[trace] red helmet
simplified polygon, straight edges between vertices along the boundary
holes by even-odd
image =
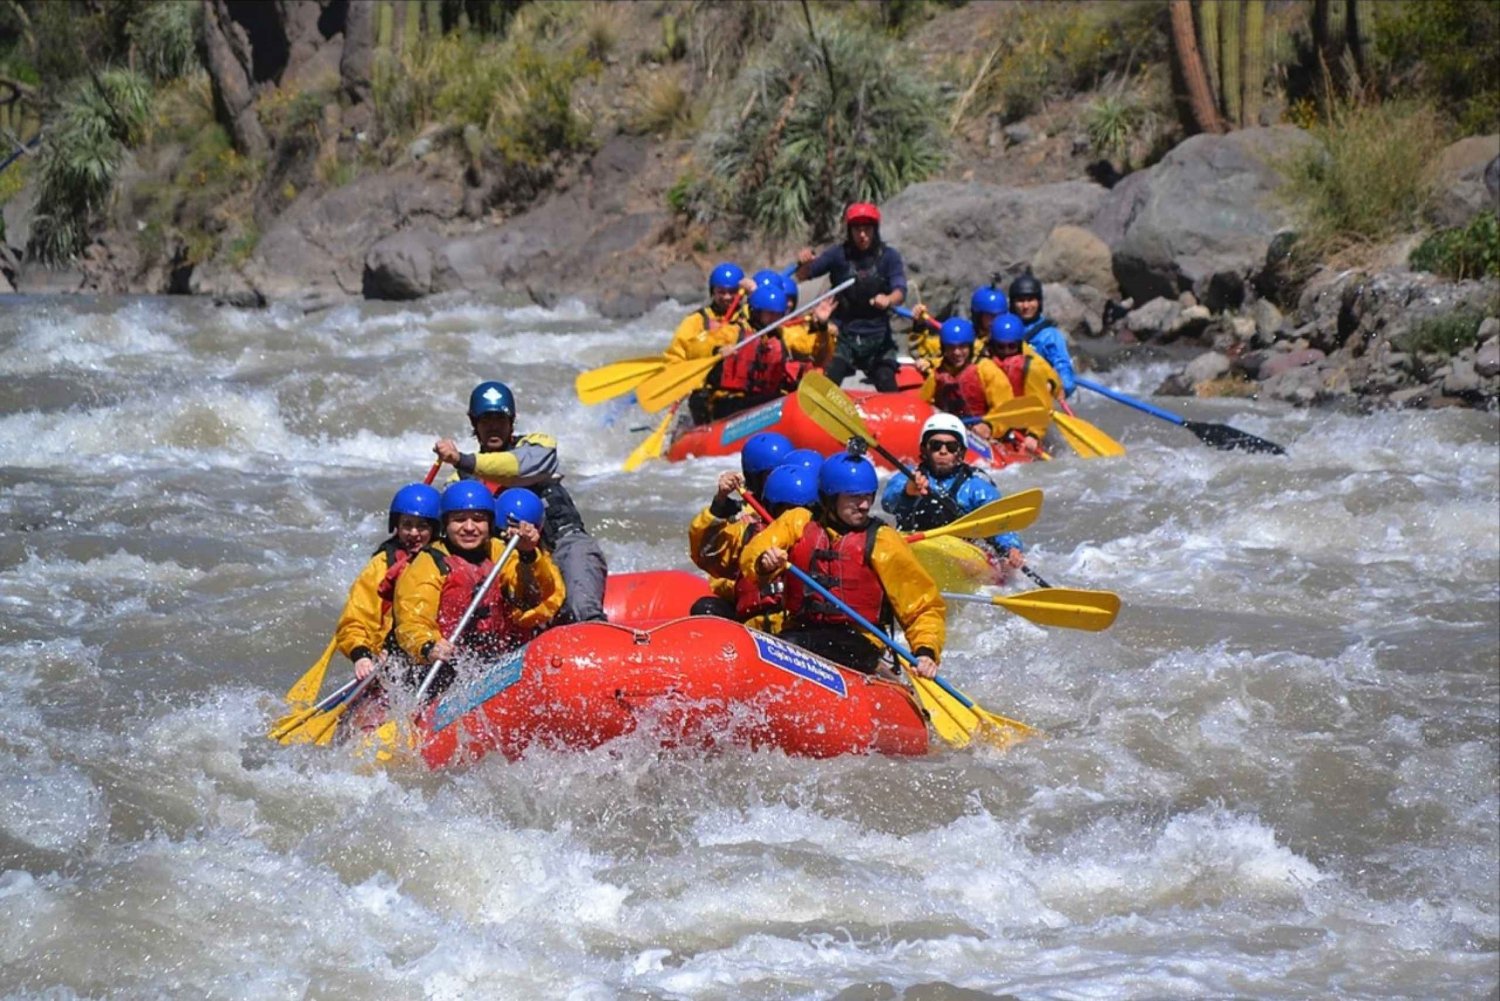
[[[849,204],[844,214],[844,222],[846,226],[861,224],[879,225],[881,218],[878,208],[874,204],[863,202]]]

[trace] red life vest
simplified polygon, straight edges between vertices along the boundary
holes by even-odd
[[[961,417],[981,417],[988,411],[983,385],[979,377],[976,365],[968,364],[957,373],[950,373],[939,367],[934,374],[935,384],[933,403],[940,410]]]
[[[382,602],[382,614],[388,614],[392,601],[396,582],[409,564],[412,555],[393,540],[388,541],[377,551],[377,555],[382,552],[386,555],[388,570],[377,587],[377,594]]]
[[[493,568],[494,560],[487,558],[477,566],[464,558],[429,550],[444,577],[437,613],[437,627],[445,638],[451,637],[477,591]],[[497,580],[485,596],[457,645],[462,648],[479,650],[488,653],[512,649],[532,638],[513,623],[508,612],[508,603]]]
[[[724,391],[744,394],[748,396],[770,396],[780,393],[789,380],[787,365],[789,358],[784,344],[779,337],[769,334],[761,337],[752,345],[737,350],[725,357],[719,380],[719,388]]]
[[[760,581],[756,573],[743,573],[736,579],[734,588],[736,615],[742,621],[748,621],[753,618],[781,611],[783,607],[783,586],[780,578],[765,582]],[[742,541],[746,544],[764,525],[757,517],[750,525]]]
[[[992,360],[1009,381],[1015,397],[1019,398],[1024,395],[1026,376],[1029,365],[1029,359],[1023,352],[1004,358],[991,355]]]
[[[790,562],[800,568],[870,622],[880,625],[885,617],[886,597],[884,588],[870,563],[877,533],[883,522],[872,518],[865,530],[844,534],[834,541],[818,521],[810,521],[789,553]],[[785,608],[799,625],[841,625],[857,627],[853,620],[813,591],[792,574],[785,580]]]

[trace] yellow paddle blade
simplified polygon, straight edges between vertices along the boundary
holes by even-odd
[[[929,681],[915,676],[910,676],[913,683],[913,688],[933,730],[942,741],[956,748],[966,747],[971,741],[971,734],[979,725],[978,717]]]
[[[797,389],[798,403],[806,415],[838,442],[842,443],[851,437],[858,437],[868,442],[873,442],[873,436],[851,398],[821,372],[814,370],[803,375]]]
[[[956,537],[949,536],[932,539],[922,539],[910,545],[918,561],[944,592],[974,592],[980,587],[1002,582],[999,573],[983,550],[969,542]]]
[[[964,602],[997,605],[1041,625],[1090,631],[1101,631],[1110,627],[1116,619],[1121,603],[1119,597],[1114,592],[1066,588],[1043,588],[1018,594],[985,596],[965,593],[945,593],[944,598]]]
[[[580,373],[575,380],[575,390],[580,401],[588,406],[609,400],[635,389],[641,382],[666,368],[667,364],[660,356],[652,356],[622,360]]]
[[[637,397],[642,407],[649,413],[654,413],[676,402],[694,390],[702,387],[708,374],[721,359],[717,354],[706,358],[673,363],[643,381],[636,387]]]
[[[1034,523],[1041,511],[1043,496],[1041,489],[1032,488],[988,503],[947,524],[908,536],[908,541],[953,536],[971,539],[983,539],[1003,532],[1023,529]]]
[[[984,415],[985,422],[1000,429],[1021,428],[1044,428],[1053,415],[1051,409],[1033,397],[1028,396],[1010,400]]]
[[[633,450],[624,462],[623,469],[627,471],[633,471],[650,459],[660,458],[667,431],[676,414],[675,406],[665,416],[652,433]]]
[[[971,706],[966,706],[934,681],[908,674],[940,737],[953,746],[962,747],[977,738],[998,749],[1005,749],[1023,740],[1041,735],[1041,731],[1024,723],[991,713],[969,700]]]
[[[332,659],[336,652],[336,640],[330,640],[329,644],[316,663],[301,677],[293,684],[286,694],[286,701],[291,708],[300,709],[311,705],[316,699]]]
[[[1055,423],[1064,440],[1081,458],[1110,457],[1124,455],[1126,450],[1120,443],[1094,425],[1076,416],[1060,412],[1053,414]]]

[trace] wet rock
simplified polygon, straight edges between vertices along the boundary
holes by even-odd
[[[1228,375],[1231,369],[1231,363],[1227,356],[1218,352],[1207,352],[1200,355],[1187,365],[1184,374],[1189,383],[1195,385],[1214,381]]]
[[[1477,395],[1480,389],[1480,379],[1473,359],[1457,355],[1450,364],[1450,370],[1444,377],[1441,384],[1443,392],[1447,395],[1459,397]]]
[[[1166,332],[1170,338],[1191,338],[1199,336],[1206,330],[1212,318],[1212,313],[1206,306],[1192,305],[1182,309],[1171,323]]]
[[[1392,392],[1387,399],[1390,404],[1397,407],[1417,407],[1425,405],[1433,396],[1432,390],[1426,386],[1418,386]]]
[[[1500,338],[1490,337],[1477,349],[1474,361],[1475,370],[1479,376],[1487,379],[1500,375]]]
[[[1322,396],[1324,389],[1323,374],[1319,365],[1313,364],[1293,368],[1262,381],[1263,391],[1272,398],[1301,405],[1311,404]]]
[[[1109,247],[1097,235],[1085,228],[1073,225],[1062,225],[1054,228],[1037,251],[1032,264],[1033,272],[1041,281],[1079,285],[1089,285],[1111,296],[1119,292],[1112,272],[1112,255]]]
[[[1155,298],[1127,314],[1124,320],[1126,327],[1141,339],[1149,339],[1163,334],[1172,329],[1182,312],[1182,308],[1174,299],[1164,298]]]
[[[1070,182],[1026,188],[1011,188],[988,184],[939,181],[913,184],[883,206],[882,238],[900,250],[907,264],[908,278],[917,282],[925,302],[940,316],[966,306],[973,288],[990,281],[997,271],[1006,283],[1029,267],[1047,235],[1062,224],[1087,225],[1108,193],[1088,182]]]
[[[372,247],[366,257],[362,280],[362,293],[366,299],[409,300],[423,297],[433,292],[434,246],[439,239],[433,234],[418,230],[407,230],[382,239]]]
[[[1500,172],[1500,133],[1495,135],[1466,137],[1445,148],[1439,156],[1433,172],[1433,197],[1426,213],[1428,220],[1438,227],[1456,227],[1465,225],[1482,211],[1497,211],[1496,196],[1486,186],[1486,174],[1492,169]]]
[[[1293,369],[1322,362],[1327,357],[1323,351],[1313,348],[1275,354],[1260,366],[1257,376],[1262,381],[1268,380]]]
[[[1274,341],[1285,325],[1285,318],[1279,309],[1267,299],[1259,299],[1250,307],[1250,317],[1254,325],[1254,332],[1265,344]]]
[[[11,294],[15,293],[15,289],[4,272],[0,272],[0,295]]]
[[[1284,183],[1275,161],[1315,140],[1293,127],[1239,129],[1225,135],[1197,135],[1183,142],[1152,168],[1132,174],[1114,188],[1090,227],[1113,249],[1113,270],[1123,292],[1141,301],[1157,296],[1174,297],[1184,290],[1192,290],[1202,302],[1237,305],[1244,295],[1244,281],[1263,269],[1272,238],[1293,226],[1290,210],[1274,196]]]

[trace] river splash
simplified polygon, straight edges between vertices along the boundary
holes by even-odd
[[[1041,486],[1047,508],[1026,536],[1033,565],[1055,584],[1116,590],[1126,603],[1116,627],[1102,634],[1043,630],[996,608],[955,612],[943,672],[983,705],[1049,732],[1009,752],[940,750],[926,759],[791,760],[776,752],[664,753],[640,736],[586,754],[543,751],[432,775],[409,765],[374,771],[342,753],[277,746],[264,738],[283,691],[322,651],[350,581],[382,537],[389,494],[425,473],[435,436],[466,437],[465,398],[475,382],[500,377],[517,390],[520,428],[558,436],[570,487],[616,571],[685,565],[685,527],[732,459],[618,469],[652,420],[626,404],[579,407],[570,386],[581,368],[662,349],[678,316],[669,309],[623,324],[574,307],[517,309],[473,301],[343,307],[323,313],[218,310],[191,300],[8,299],[0,309],[0,803],[0,995],[17,997],[702,998],[1484,997],[1500,981],[1500,425],[1493,414],[1449,410],[1353,416],[1232,401],[1165,401],[1195,419],[1226,422],[1288,446],[1286,458],[1212,451],[1183,430],[1085,394],[1079,412],[1128,446],[1121,460],[1060,460],[1001,473],[1002,490]],[[1107,372],[1100,381],[1144,395],[1161,371]]]

